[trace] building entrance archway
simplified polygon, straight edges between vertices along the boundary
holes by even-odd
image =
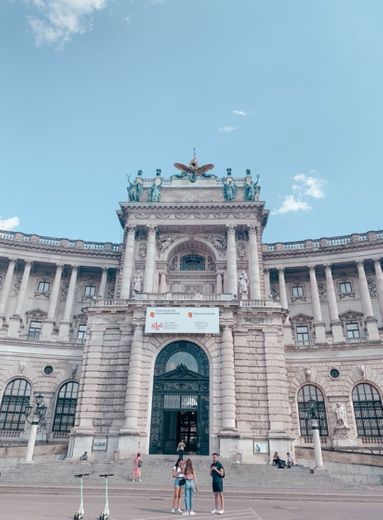
[[[150,454],[175,454],[178,442],[183,439],[186,445],[185,452],[205,455],[209,454],[209,361],[203,350],[194,343],[187,341],[176,341],[166,346],[159,354],[155,364],[153,389],[150,446]]]

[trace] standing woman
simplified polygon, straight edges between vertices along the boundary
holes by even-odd
[[[193,468],[192,463],[190,457],[186,461],[184,468],[185,488],[184,496],[185,506],[185,510],[183,515],[196,515],[192,508],[192,500],[194,491],[198,491],[198,485],[196,473]]]
[[[133,482],[137,480],[142,483],[141,473],[141,469],[143,465],[143,460],[140,454],[138,452],[134,458],[133,475]]]
[[[179,458],[174,466],[172,471],[172,475],[174,479],[174,485],[173,502],[172,506],[171,513],[182,513],[182,510],[180,508],[180,503],[182,496],[182,490],[181,479],[184,480],[183,465],[183,461]]]

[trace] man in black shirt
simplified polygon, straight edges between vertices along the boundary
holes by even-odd
[[[218,453],[213,453],[212,457],[213,461],[210,467],[210,475],[212,478],[212,488],[214,495],[215,507],[212,513],[220,514],[224,514],[224,507],[223,484],[223,479],[225,474],[224,467],[218,459],[219,455]]]

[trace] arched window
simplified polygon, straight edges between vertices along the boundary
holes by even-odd
[[[25,424],[25,414],[24,416],[25,407],[30,403],[31,389],[31,385],[26,379],[18,378],[8,383],[4,391],[0,409],[0,429],[2,430],[23,431]]]
[[[382,402],[379,394],[375,387],[367,383],[360,383],[353,390],[352,395],[354,411],[358,436],[367,437],[383,437],[383,411]]]
[[[311,423],[310,424],[312,411],[314,410],[319,421],[319,428],[320,436],[328,436],[328,429],[324,397],[320,389],[313,385],[308,384],[303,386],[298,393],[298,406],[300,430],[301,436],[312,436]]]
[[[56,406],[52,432],[69,432],[74,424],[77,401],[79,383],[71,381],[64,384],[59,391]]]
[[[201,256],[197,255],[189,254],[190,255],[183,256],[181,257],[180,262],[180,270],[189,271],[194,271],[205,270],[205,258]]]

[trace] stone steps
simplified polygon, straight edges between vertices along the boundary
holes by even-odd
[[[123,486],[143,486],[153,488],[171,488],[174,483],[170,473],[177,457],[145,455],[142,476],[143,483],[131,483],[133,465],[132,461],[101,462],[97,461],[68,461],[37,462],[33,464],[19,464],[13,468],[3,470],[1,476],[1,484],[50,485],[77,485],[77,479],[73,479],[76,473],[89,473],[88,485],[103,485],[102,479],[98,475],[104,473],[114,473],[110,485]],[[280,470],[270,465],[236,464],[230,461],[223,460],[226,474],[224,483],[226,488],[247,489],[270,488],[289,489],[309,489],[317,486],[323,489],[351,489],[355,486],[330,475],[325,471],[316,472],[312,474],[309,469],[299,466],[295,466],[291,469]],[[211,481],[209,475],[210,457],[196,457],[191,458],[197,474],[200,490],[210,489]]]

